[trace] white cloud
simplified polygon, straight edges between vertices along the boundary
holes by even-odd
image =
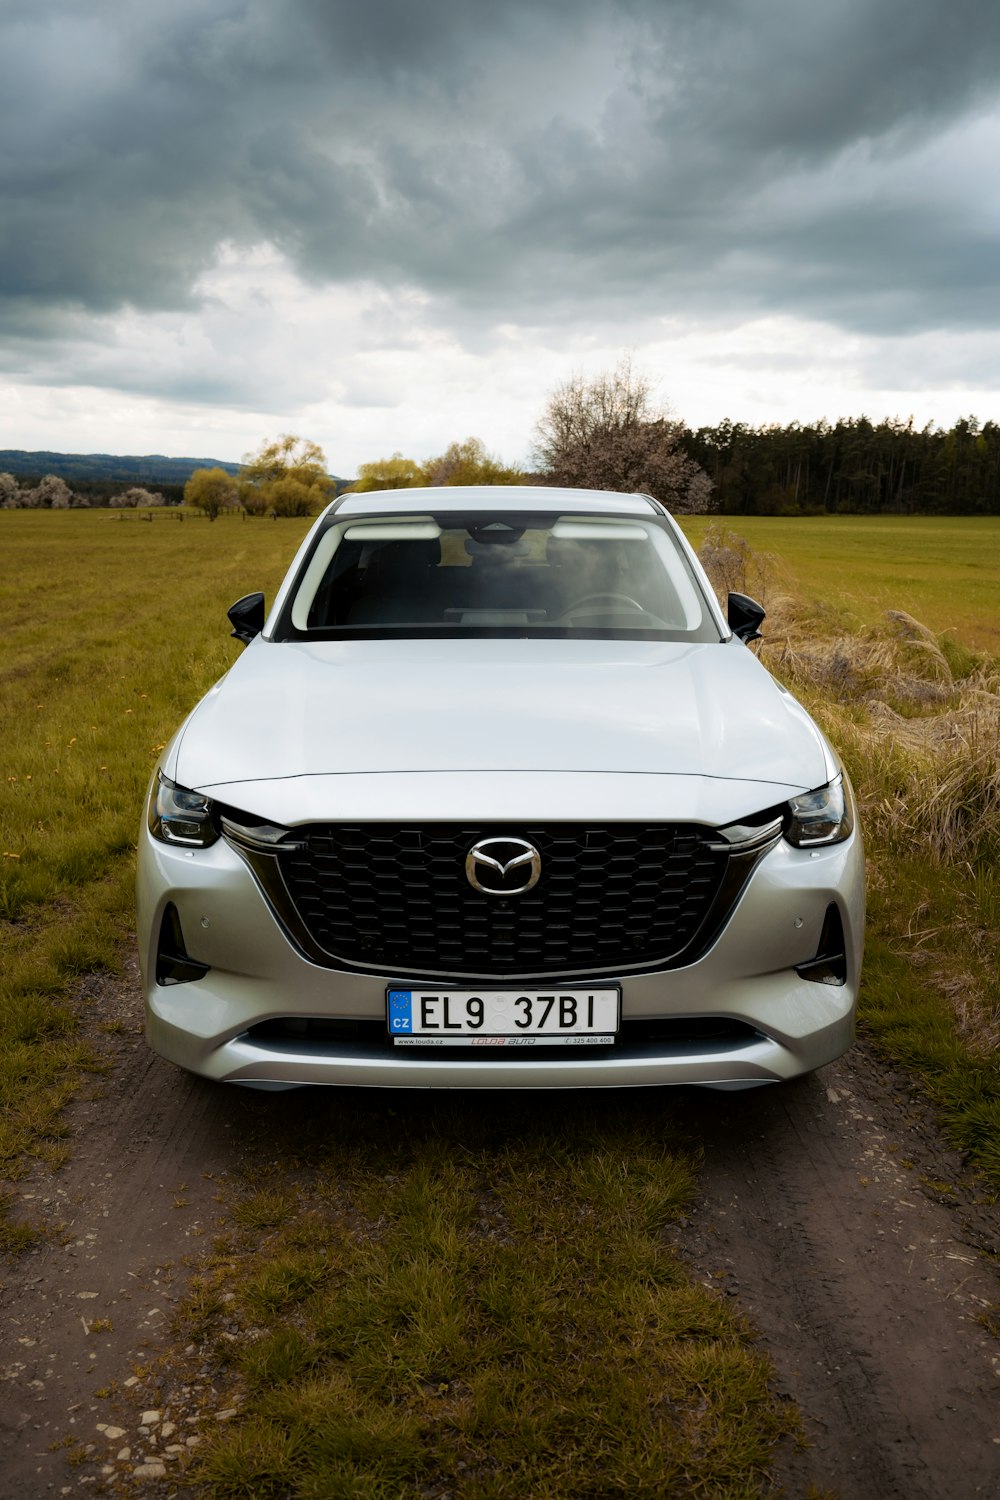
[[[605,368],[630,348],[688,421],[783,421],[866,411],[950,420],[969,409],[989,417],[1000,392],[1000,213],[991,186],[1000,139],[1000,9],[986,0],[958,0],[945,15],[933,0],[828,0],[820,11],[793,0],[508,0],[383,0],[365,7],[348,0],[182,0],[153,16],[121,0],[103,0],[82,16],[75,0],[10,0],[0,67],[0,133],[18,149],[0,155],[0,387],[5,446],[179,451],[232,458],[282,429],[321,440],[338,473],[397,447],[422,458],[473,432],[511,462],[527,458],[532,427],[548,391],[575,371]]]
[[[201,281],[202,313],[140,314],[134,311],[81,323],[60,349],[61,382],[46,381],[44,364],[0,389],[7,445],[72,451],[155,452],[233,459],[281,431],[295,431],[322,443],[333,471],[349,477],[360,463],[399,450],[420,460],[473,433],[509,462],[528,462],[533,428],[548,394],[572,373],[592,374],[612,366],[628,348],[677,415],[694,427],[729,418],[755,424],[860,414],[909,416],[946,425],[973,410],[986,419],[1000,405],[1000,338],[988,331],[951,331],[892,338],[860,334],[778,313],[741,322],[638,318],[631,324],[595,318],[580,326],[498,323],[471,341],[449,330],[432,298],[411,288],[394,291],[369,284],[320,288],[304,283],[284,256],[268,245],[243,254],[229,246]]]

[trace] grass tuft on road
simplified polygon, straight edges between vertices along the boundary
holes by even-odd
[[[243,1496],[510,1497],[713,1495],[719,1497],[764,1496],[775,1443],[796,1425],[768,1393],[769,1367],[724,1297],[689,1280],[667,1235],[692,1192],[692,1162],[663,1101],[604,1098],[600,1112],[566,1100],[534,1100],[530,1116],[512,1099],[482,1107],[436,1099],[365,1108],[370,1138],[360,1143],[349,1102],[295,1100],[287,1135],[297,1143],[296,1171],[307,1182],[292,1213],[283,1187],[280,1220],[262,1242],[259,1224],[275,1221],[275,1188],[256,1184],[237,1203],[240,1240],[228,1236],[210,1286],[197,1287],[186,1317],[235,1383],[226,1401],[241,1406],[240,1424],[211,1430],[189,1477],[219,1500]]]

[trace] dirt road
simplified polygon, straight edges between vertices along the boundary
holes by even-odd
[[[805,1497],[810,1483],[848,1500],[963,1500],[1000,1493],[1000,1344],[978,1320],[998,1295],[996,1271],[980,1252],[997,1248],[997,1212],[940,1188],[957,1170],[919,1104],[860,1047],[841,1063],[791,1087],[727,1096],[678,1090],[677,1118],[705,1150],[699,1203],[676,1237],[696,1274],[740,1301],[778,1368],[778,1389],[801,1406],[812,1447],[783,1455],[778,1477],[788,1496]],[[123,1029],[106,1042],[113,1068],[98,1098],[73,1106],[73,1158],[55,1177],[40,1171],[17,1186],[32,1213],[64,1227],[61,1236],[2,1272],[0,1347],[0,1498],[99,1493],[134,1468],[126,1492],[137,1496],[174,1494],[171,1472],[195,1437],[193,1410],[214,1400],[208,1367],[187,1376],[189,1400],[116,1418],[123,1405],[98,1394],[128,1385],[143,1399],[156,1357],[167,1344],[172,1309],[219,1219],[227,1176],[236,1167],[243,1127],[271,1111],[280,1136],[281,1098],[212,1088],[151,1057],[141,1043],[140,1006],[135,982],[94,984],[84,998],[94,1019],[116,1015]]]
[[[688,1263],[740,1301],[776,1365],[780,1389],[800,1405],[811,1446],[806,1453],[785,1455],[780,1475],[790,1496],[805,1496],[810,1482],[847,1500],[960,1500],[1000,1494],[1000,1342],[978,1321],[1000,1298],[996,1265],[983,1257],[1000,1251],[998,1209],[976,1204],[957,1184],[958,1157],[947,1151],[923,1106],[898,1078],[891,1080],[862,1046],[818,1075],[787,1087],[726,1097],[720,1107],[695,1104],[705,1154],[699,1205],[680,1237]]]

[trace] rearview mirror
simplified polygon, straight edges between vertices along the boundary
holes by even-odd
[[[233,637],[246,644],[250,642],[262,631],[265,621],[265,595],[261,592],[254,592],[243,597],[234,603],[227,612],[228,618],[234,628],[231,633]]]
[[[745,594],[730,592],[728,596],[727,616],[728,622],[734,634],[747,644],[762,637],[759,628],[765,618],[765,610],[754,600]]]

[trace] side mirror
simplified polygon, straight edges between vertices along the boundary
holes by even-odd
[[[265,622],[265,595],[261,592],[254,592],[243,597],[233,604],[227,612],[228,618],[233,626],[232,636],[247,645],[263,630]]]
[[[765,610],[754,600],[745,594],[730,592],[728,596],[727,616],[728,622],[734,634],[747,644],[762,637],[759,628],[765,618]]]

